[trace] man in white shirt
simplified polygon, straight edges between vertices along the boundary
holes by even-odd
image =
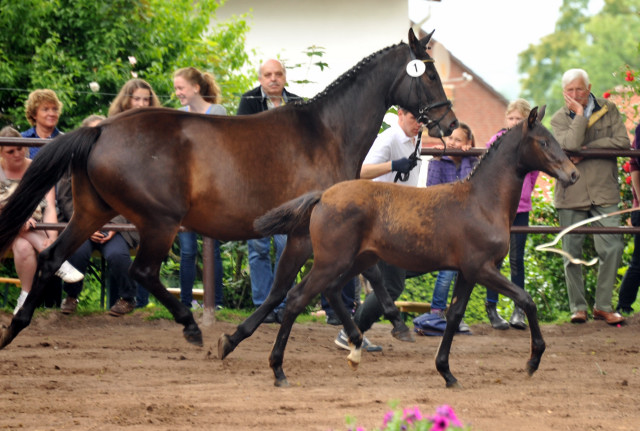
[[[416,148],[417,138],[420,131],[421,125],[410,112],[400,107],[398,111],[398,122],[380,134],[374,142],[363,163],[360,174],[360,178],[376,181],[388,182],[401,184],[411,186],[418,186],[421,162],[419,158],[420,148]],[[354,321],[362,333],[368,330],[383,314],[382,308],[374,293],[370,293],[354,315]],[[393,300],[397,299],[405,288],[406,270],[389,264],[381,260],[378,264],[382,274],[384,285]],[[364,336],[362,347],[365,351],[372,352],[382,351],[382,347],[370,343],[368,339]],[[342,329],[334,342],[340,347],[349,349],[348,340]]]

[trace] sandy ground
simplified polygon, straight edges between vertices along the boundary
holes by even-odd
[[[283,364],[292,387],[276,389],[267,359],[279,325],[263,325],[224,361],[217,359],[217,341],[220,334],[233,332],[235,325],[219,322],[204,329],[204,349],[189,344],[182,338],[182,328],[171,321],[145,321],[139,313],[119,319],[108,316],[64,316],[54,312],[39,317],[0,353],[0,429],[41,430],[196,430],[346,430],[345,417],[352,416],[369,431],[379,426],[391,400],[397,400],[402,407],[419,406],[423,413],[432,413],[439,404],[451,404],[462,421],[477,430],[640,430],[640,318],[636,316],[619,328],[592,321],[584,325],[545,325],[542,329],[548,346],[538,373],[529,378],[523,368],[529,355],[529,331],[495,331],[485,324],[473,325],[473,336],[456,336],[451,355],[451,370],[465,388],[447,390],[432,360],[440,340],[436,337],[418,337],[416,344],[403,343],[391,338],[389,325],[376,324],[367,336],[384,347],[383,353],[365,353],[360,368],[355,372],[347,367],[346,352],[333,344],[337,329],[323,323],[295,324]],[[0,313],[0,321],[7,325],[10,315]]]

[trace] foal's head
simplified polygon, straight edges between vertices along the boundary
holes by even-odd
[[[517,162],[517,169],[524,173],[536,170],[543,171],[557,179],[567,186],[573,184],[579,179],[579,173],[576,167],[569,159],[549,130],[542,125],[541,121],[545,114],[546,104],[538,112],[538,107],[532,109],[527,119],[520,124],[521,136]]]

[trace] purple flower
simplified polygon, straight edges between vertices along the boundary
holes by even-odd
[[[414,406],[413,408],[408,408],[404,409],[403,413],[403,417],[405,421],[409,424],[413,424],[413,422],[419,421],[423,418],[421,413],[418,407]]]
[[[454,411],[450,406],[446,405],[441,405],[443,406],[439,406],[436,410],[436,414],[448,418],[452,425],[460,427],[462,427],[462,424],[458,419]]]

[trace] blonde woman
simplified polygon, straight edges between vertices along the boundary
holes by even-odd
[[[54,91],[49,89],[37,89],[30,93],[25,104],[25,116],[32,127],[21,133],[22,137],[30,138],[51,139],[56,137],[61,133],[57,126],[62,110],[63,106]],[[30,147],[28,151],[29,158],[33,159],[39,150],[39,147]]]
[[[108,116],[112,116],[130,109],[144,107],[153,107],[162,106],[157,96],[149,83],[142,79],[136,79],[138,78],[129,80],[125,83],[116,97],[111,104],[108,112]]]

